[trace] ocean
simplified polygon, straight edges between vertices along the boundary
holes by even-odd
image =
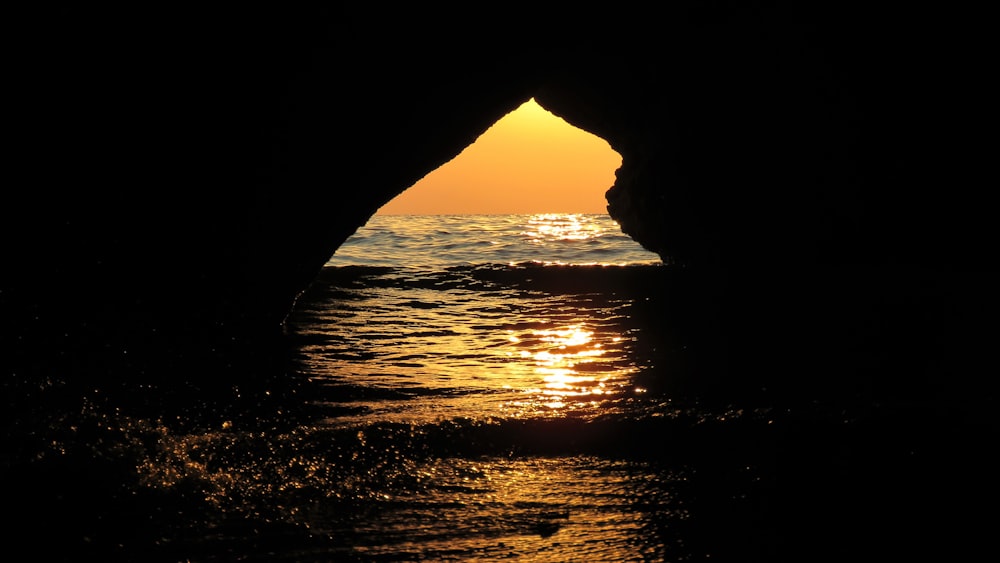
[[[622,231],[616,222],[605,214],[551,214],[504,215],[375,215],[339,248],[327,263],[327,267],[370,266],[432,270],[458,266],[509,265],[515,264],[600,266],[660,265],[660,256],[643,248]]]
[[[616,223],[604,215],[541,214],[453,216],[375,216],[340,248],[298,300],[286,323],[287,357],[220,391],[222,405],[209,403],[211,373],[199,383],[197,367],[186,379],[203,403],[185,402],[181,414],[165,420],[125,411],[95,390],[82,403],[55,408],[51,398],[19,407],[52,434],[25,439],[23,447],[35,461],[9,482],[36,484],[11,509],[20,515],[13,533],[37,538],[38,551],[109,561],[475,561],[602,562],[724,560],[769,561],[773,542],[767,487],[774,472],[765,433],[772,421],[772,412],[680,402],[674,391],[683,350],[669,308],[671,267],[624,235]],[[46,529],[61,531],[57,542],[45,543]]]
[[[687,529],[691,470],[679,439],[672,455],[664,444],[677,428],[741,416],[732,412],[694,412],[675,403],[669,393],[669,356],[676,352],[664,336],[666,321],[653,313],[667,270],[658,256],[637,245],[607,215],[541,214],[521,215],[375,216],[339,249],[289,318],[289,332],[296,345],[295,364],[321,390],[313,401],[318,416],[310,432],[310,449],[323,451],[322,460],[308,463],[303,479],[318,490],[289,518],[307,523],[310,530],[334,543],[321,548],[318,559],[370,561],[666,561],[706,555]],[[743,494],[753,486],[753,470],[744,464],[737,473]]]
[[[640,401],[645,390],[636,382],[643,365],[652,363],[634,342],[643,336],[635,321],[636,296],[625,287],[608,287],[624,274],[652,277],[662,268],[659,258],[628,238],[607,215],[555,215],[377,216],[345,243],[328,264],[312,293],[309,305],[300,305],[293,322],[297,335],[307,340],[300,349],[303,368],[347,398],[340,408],[354,414],[335,417],[336,424],[370,423],[376,420],[415,423],[461,418],[477,420],[494,417],[524,420],[542,417],[598,417]],[[375,401],[363,398],[377,393]]]
[[[625,283],[613,286],[625,277],[650,279],[662,271],[659,257],[635,244],[608,216],[550,214],[546,215],[377,216],[347,241],[329,262],[310,295],[309,305],[301,304],[291,322],[297,336],[306,340],[300,349],[302,368],[346,397],[334,424],[370,423],[374,421],[425,423],[457,418],[481,420],[493,417],[522,420],[544,417],[594,418],[624,409],[634,413],[644,401],[641,371],[652,362],[647,349],[635,342],[646,337],[636,319],[637,297]]]

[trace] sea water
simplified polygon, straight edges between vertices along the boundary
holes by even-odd
[[[409,560],[488,561],[521,558],[532,561],[650,561],[688,557],[681,529],[690,514],[681,493],[687,482],[683,463],[666,462],[664,441],[679,413],[665,389],[667,356],[676,352],[662,336],[663,321],[650,311],[667,271],[659,256],[633,242],[607,215],[542,214],[512,215],[375,216],[336,252],[289,319],[298,368],[321,390],[316,401],[318,418],[309,443],[325,450],[316,470],[326,488],[312,510],[297,514],[313,530],[337,544],[324,552],[364,560]]]
[[[636,290],[647,291],[662,267],[659,257],[628,238],[608,216],[549,214],[545,215],[376,216],[337,251],[310,294],[312,301],[299,307],[295,319],[296,334],[309,340],[301,349],[304,368],[344,397],[333,425],[380,421],[423,423],[457,418],[597,417],[635,407],[645,391],[636,375],[653,359],[636,341],[644,337],[636,321]]]
[[[46,518],[80,519],[63,527],[81,529],[78,545],[122,561],[580,561],[597,562],[722,560],[727,551],[742,561],[769,560],[755,551],[769,536],[756,512],[761,470],[753,441],[731,431],[733,422],[759,420],[741,411],[702,408],[678,402],[672,392],[677,357],[684,352],[675,340],[668,306],[671,267],[627,237],[613,220],[604,215],[375,216],[339,248],[293,308],[285,324],[289,354],[282,371],[235,388],[237,404],[224,405],[234,418],[219,421],[151,420],[89,402],[70,427],[57,417],[58,437],[69,431],[99,438],[82,441],[99,470],[74,465],[73,474],[109,475],[114,491],[93,500],[71,485],[78,512],[52,511]],[[297,391],[279,391],[279,410],[271,409],[269,376],[282,388],[301,381]],[[44,455],[62,459],[70,442],[51,440]],[[190,414],[209,409],[192,403]]]
[[[18,414],[4,436],[18,436],[17,424],[36,430],[9,441],[2,468],[10,489],[8,537],[19,537],[45,560],[158,561],[540,561],[544,562],[893,560],[899,547],[923,550],[912,538],[937,536],[941,520],[965,523],[949,500],[934,506],[935,493],[963,502],[981,492],[954,488],[972,470],[988,475],[989,462],[951,468],[953,457],[922,452],[909,437],[936,433],[921,411],[902,420],[827,409],[707,401],[675,386],[685,376],[712,384],[713,340],[684,336],[705,311],[690,276],[632,242],[608,216],[555,215],[374,217],[337,251],[289,313],[282,341],[253,352],[221,354],[233,365],[170,363],[182,385],[142,388],[141,400],[121,404],[97,387],[79,402],[46,372],[39,395],[7,402]],[[896,535],[884,536],[889,505],[899,503],[912,513]],[[954,450],[978,450],[989,439],[958,439]],[[867,557],[867,539],[883,542],[879,556]]]
[[[660,256],[645,249],[623,232],[616,221],[606,214],[564,214],[550,213],[521,215],[375,215],[339,248],[327,265],[331,267],[350,266],[379,266],[408,269],[439,270],[443,268],[457,266],[528,264],[617,265],[648,265],[661,263]]]

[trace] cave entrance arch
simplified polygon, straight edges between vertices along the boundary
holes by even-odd
[[[450,216],[449,222],[454,223],[454,216],[520,216],[517,228],[533,230],[530,235],[538,245],[546,238],[559,237],[565,239],[614,235],[617,245],[630,252],[619,260],[657,260],[632,240],[622,236],[616,222],[609,217],[606,194],[615,181],[623,159],[605,139],[572,125],[541,106],[532,98],[499,119],[453,159],[432,171],[377,210],[372,217],[338,248],[328,265],[369,263],[372,250],[387,257],[393,250],[370,248],[378,240],[385,240],[385,230],[391,230],[389,216],[423,216],[421,224],[429,226],[433,216]],[[540,261],[560,259],[550,255],[537,257]],[[522,256],[523,260],[534,260],[530,253]],[[448,242],[436,241],[447,247],[453,247]],[[427,244],[432,246],[435,242],[428,237]],[[404,230],[400,219],[395,222]]]
[[[438,170],[456,166],[458,174],[438,179],[439,186],[415,184],[399,197],[424,189],[431,205],[380,210],[340,246],[321,273],[311,295],[301,301],[290,322],[292,332],[312,335],[299,350],[310,375],[336,388],[358,389],[361,396],[373,389],[389,389],[391,393],[415,392],[425,400],[396,403],[392,400],[334,397],[345,413],[357,410],[367,416],[435,417],[444,410],[466,417],[498,416],[519,409],[534,413],[581,409],[597,416],[605,404],[645,390],[633,377],[650,360],[635,348],[631,308],[644,306],[622,286],[626,268],[638,264],[652,269],[663,265],[658,255],[641,248],[607,213],[605,193],[613,183],[622,158],[604,140],[572,126],[528,100],[528,116],[512,111],[513,124],[503,118],[482,134],[476,142]],[[603,175],[586,187],[601,207],[549,207],[537,194],[560,174],[573,175],[572,160],[594,166],[594,148],[605,150]],[[497,197],[470,207],[448,207],[449,201],[433,201],[453,187],[470,192],[480,190],[472,170],[490,159],[483,152],[507,149],[481,179]],[[504,188],[504,182],[521,181],[502,167],[518,165],[519,157],[528,159],[527,176],[541,172],[541,178],[521,194]],[[552,144],[561,134],[570,138],[569,154],[560,156]],[[557,131],[533,140],[524,135],[546,131],[541,118],[552,122]],[[533,206],[497,208],[503,200],[525,200]],[[529,153],[547,147],[550,162]],[[580,191],[571,178],[565,189]]]

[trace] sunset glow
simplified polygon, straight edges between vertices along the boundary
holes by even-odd
[[[621,164],[621,156],[603,139],[573,126],[541,107],[532,99],[498,121],[454,159],[428,174],[406,191],[380,209],[377,214],[513,214],[536,213],[606,213],[605,193],[615,182],[615,172]]]

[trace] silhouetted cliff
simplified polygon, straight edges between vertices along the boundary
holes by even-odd
[[[25,23],[24,55],[11,72],[15,175],[8,180],[2,301],[4,352],[21,376],[63,378],[98,386],[118,378],[170,387],[194,368],[199,381],[225,376],[206,367],[247,363],[280,336],[282,319],[324,262],[377,208],[462,150],[495,121],[531,96],[568,122],[606,138],[624,159],[609,193],[609,211],[636,240],[677,266],[688,292],[677,296],[680,319],[705,370],[697,375],[706,391],[738,395],[768,389],[782,398],[876,400],[946,396],[993,400],[994,378],[981,378],[994,331],[976,325],[994,307],[994,220],[980,168],[985,149],[975,137],[986,112],[974,17],[916,9],[833,6],[785,10],[766,4],[689,3],[651,11],[626,11],[617,5],[582,14],[531,9],[480,14],[405,8],[182,10],[54,10]]]

